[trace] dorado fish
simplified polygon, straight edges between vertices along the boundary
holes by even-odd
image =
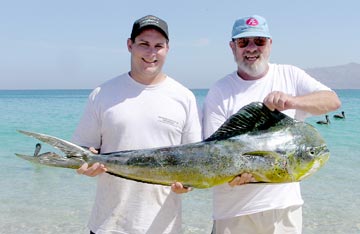
[[[94,154],[89,150],[64,140],[48,135],[23,131],[19,132],[49,144],[64,152],[64,156],[51,152],[39,154],[39,144],[33,156],[15,154],[21,158],[39,164],[50,166],[76,169],[86,162],[91,165],[97,162],[104,164],[110,174],[132,180],[154,184],[169,185],[177,181],[186,186],[197,188],[208,188],[231,181],[234,177],[243,173],[251,173],[257,182],[274,183],[279,183],[299,181],[315,173],[325,164],[329,157],[329,151],[324,140],[316,129],[310,124],[293,119],[278,111],[270,111],[263,103],[255,102],[242,108],[232,116],[210,137],[200,142],[167,147],[149,149],[121,151],[107,154]]]

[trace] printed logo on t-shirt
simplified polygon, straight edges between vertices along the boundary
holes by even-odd
[[[179,123],[176,121],[162,116],[158,116],[159,121],[163,123],[171,125],[175,127],[178,127]]]

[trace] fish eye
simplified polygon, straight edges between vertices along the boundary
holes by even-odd
[[[314,154],[315,156],[315,149],[314,148],[310,148],[309,150],[309,154],[313,156]]]

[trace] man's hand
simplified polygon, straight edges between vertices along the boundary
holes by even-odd
[[[192,188],[191,187],[187,187],[183,186],[183,184],[179,182],[176,182],[171,185],[171,190],[176,193],[179,194],[186,193],[192,190]]]
[[[87,163],[84,163],[78,170],[77,168],[77,173],[79,174],[86,175],[92,177],[94,177],[98,175],[107,171],[107,170],[103,164],[97,163],[93,164],[90,168]]]
[[[244,173],[240,175],[235,177],[233,180],[228,183],[231,187],[238,186],[236,185],[241,185],[253,182],[257,182],[256,181],[253,177],[252,174],[248,173]]]
[[[92,177],[94,177],[98,175],[107,171],[107,170],[103,164],[97,163],[93,164],[90,168],[87,163],[84,163],[80,168],[76,170],[78,174],[86,175]],[[98,152],[94,147],[90,147],[89,150],[93,153],[98,154]]]
[[[279,91],[274,91],[270,93],[264,98],[263,103],[272,111],[276,110],[281,111],[289,109],[293,109],[295,105],[295,97]]]

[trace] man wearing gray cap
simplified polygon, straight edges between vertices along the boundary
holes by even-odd
[[[196,142],[201,140],[201,126],[195,97],[192,92],[169,76],[163,73],[162,69],[169,49],[169,37],[167,23],[156,16],[148,15],[134,22],[130,37],[127,41],[127,48],[131,55],[131,67],[129,71],[102,84],[93,90],[89,97],[85,111],[74,133],[72,141],[77,144],[86,147],[93,147],[102,153],[160,147]],[[97,176],[98,180],[95,201],[88,226],[92,233],[151,234],[174,234],[181,233],[181,196],[176,194],[190,191],[177,182],[170,187],[166,186],[147,184],[124,179],[106,173],[106,167],[98,163],[90,167],[86,163],[76,171],[80,174],[91,176]]]
[[[219,128],[229,117],[237,112],[242,107],[254,101],[261,101],[271,110],[278,110],[298,120],[304,120],[307,116],[323,114],[338,109],[341,103],[335,92],[308,75],[302,70],[294,66],[269,63],[272,40],[266,20],[262,16],[254,15],[236,20],[233,26],[232,35],[230,46],[237,64],[237,70],[216,82],[210,89],[204,103],[204,110],[203,129],[205,138],[209,136]],[[243,173],[229,183],[215,187],[213,193],[213,215],[214,221],[213,234],[254,234],[258,233],[267,234],[294,233],[298,234],[302,232],[302,208],[303,201],[301,196],[299,182],[276,184],[256,183],[251,174]]]

